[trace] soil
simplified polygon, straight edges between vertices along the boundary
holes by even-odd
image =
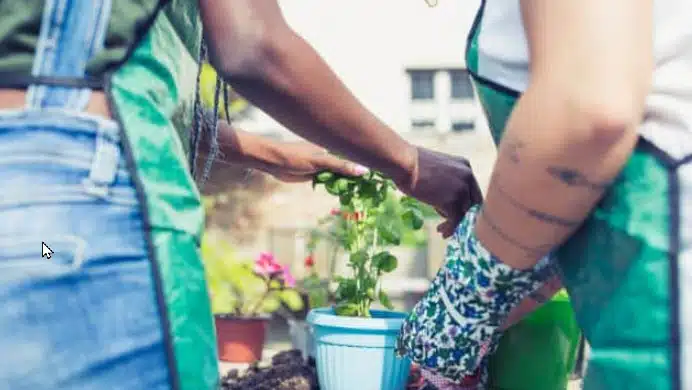
[[[221,390],[319,390],[315,361],[311,358],[305,360],[299,350],[290,350],[276,354],[267,364],[255,363],[242,372],[235,369],[229,371],[221,380]],[[406,390],[436,390],[436,388],[423,380],[419,369],[412,368]]]
[[[268,365],[263,366],[259,363],[254,363],[246,371],[230,370],[222,380],[221,389],[226,390],[319,390],[315,362],[311,359],[305,360],[299,350],[291,350],[276,354]]]

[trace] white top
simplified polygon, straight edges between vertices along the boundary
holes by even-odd
[[[654,48],[655,66],[652,89],[646,101],[646,115],[640,129],[642,135],[676,159],[692,154],[692,0],[654,0]],[[525,90],[528,80],[528,67],[529,59],[526,39],[521,18],[519,0],[486,0],[485,8],[478,38],[478,71],[479,75],[499,84],[521,92]]]

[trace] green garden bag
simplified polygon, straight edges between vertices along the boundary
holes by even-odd
[[[490,389],[497,390],[563,390],[567,388],[570,375],[574,368],[581,335],[567,293],[563,289],[540,308],[506,331],[501,338],[499,347],[489,360]]]

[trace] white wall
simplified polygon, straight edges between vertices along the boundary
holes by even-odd
[[[370,109],[388,124],[400,131],[408,131],[410,126],[409,113],[410,82],[404,70],[408,67],[463,67],[466,38],[478,5],[479,0],[439,0],[439,4],[432,9],[422,0],[282,0],[281,5],[291,26],[313,45],[354,93]],[[280,127],[264,115],[255,115],[253,120],[243,125],[249,130],[267,132]]]

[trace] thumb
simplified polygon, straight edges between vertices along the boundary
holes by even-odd
[[[439,233],[446,239],[453,235],[454,231],[455,231],[456,225],[452,220],[448,219],[438,225],[437,228],[438,233]]]
[[[344,175],[349,176],[360,176],[364,175],[370,171],[367,167],[349,161],[338,158],[332,155],[324,155],[320,160],[318,165],[320,170],[327,170]]]

